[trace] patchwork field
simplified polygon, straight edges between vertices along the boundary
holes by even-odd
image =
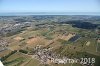
[[[97,27],[94,29],[95,26],[98,26],[98,24],[93,24],[90,22],[82,22],[74,20],[73,21],[55,22],[57,21],[53,22],[52,20],[46,20],[45,22],[44,18],[42,21],[39,16],[38,18],[40,20],[29,22],[31,24],[29,24],[25,22],[25,26],[24,23],[24,22],[19,24],[23,24],[20,26],[22,27],[20,31],[19,32],[19,28],[15,30],[15,29],[10,32],[10,30],[9,29],[7,34],[6,34],[0,35],[3,40],[6,40],[1,42],[0,43],[0,47],[4,47],[5,49],[6,50],[0,51],[0,58],[4,64],[6,66],[100,66],[100,34],[98,34],[99,28],[100,27]],[[95,63],[90,63],[90,64],[87,62],[84,64],[79,63],[81,58],[95,58]],[[65,63],[65,62],[66,59],[63,58],[75,59],[74,58],[79,60],[79,62],[77,63]],[[84,25],[89,27],[85,28],[83,24],[86,23],[86,25]],[[62,17],[59,17],[58,20],[59,21]],[[92,29],[91,27],[92,24]],[[3,30],[6,31],[8,30]],[[56,17],[55,19],[57,19]],[[11,22],[10,24],[12,24]],[[98,28],[98,32],[97,30]]]

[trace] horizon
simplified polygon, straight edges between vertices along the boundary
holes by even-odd
[[[24,16],[37,15],[87,15],[96,16],[100,16],[100,12],[7,12],[9,13],[5,12],[7,13],[0,13],[0,16]]]

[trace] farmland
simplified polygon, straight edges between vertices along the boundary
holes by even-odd
[[[73,59],[75,58],[79,60],[82,58],[95,58],[95,63],[90,63],[89,66],[100,66],[100,27],[100,21],[99,16],[57,16],[53,15],[51,16],[47,15],[49,16],[14,16],[8,17],[10,16],[3,18],[5,17],[0,17],[0,23],[3,25],[0,25],[0,47],[3,47],[1,48],[0,49],[0,57],[5,66],[84,66],[88,65],[88,62],[84,64],[84,63],[82,64],[78,62],[76,63],[67,63],[63,60],[67,60],[64,58]],[[2,20],[2,19],[7,19],[3,21]],[[95,20],[95,24],[94,22]],[[10,21],[7,21],[8,20]]]

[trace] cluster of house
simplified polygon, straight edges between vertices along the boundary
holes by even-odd
[[[48,64],[52,63],[59,64],[65,64],[69,63],[73,64],[74,63],[78,63],[84,66],[84,65],[87,66],[94,66],[94,64],[93,63],[89,63],[85,61],[81,61],[81,59],[73,58],[71,59],[67,57],[61,57],[60,54],[55,54],[57,53],[52,52],[52,48],[47,48],[47,49],[42,47],[42,45],[37,45],[34,49],[35,52],[32,56],[32,58],[34,58],[38,60],[43,64]]]
[[[21,30],[25,27],[27,27],[31,25],[31,23],[29,22],[22,22],[24,23],[19,23],[11,24],[7,24],[0,28],[0,34],[3,35],[9,33],[13,33],[17,32]]]
[[[8,46],[8,42],[6,40],[0,39],[0,52],[7,49],[6,47]]]
[[[34,48],[35,52],[35,55],[34,53],[33,58],[35,58],[39,60],[39,62],[40,60],[42,64],[50,64],[51,63],[60,64],[73,63],[78,63],[79,60],[77,59],[70,59],[66,57],[61,58],[59,54],[58,55],[55,53],[53,53],[51,49],[53,48],[44,49],[40,47],[42,46],[38,46]]]

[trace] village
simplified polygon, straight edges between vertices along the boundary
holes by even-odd
[[[60,54],[56,55],[58,54],[52,52],[52,48],[44,49],[43,50],[41,45],[37,45],[34,49],[35,53],[33,54],[32,58],[38,59],[42,64],[50,64],[51,63],[60,64],[73,63],[79,63],[79,60],[74,58],[75,59],[70,59],[66,57],[62,57],[61,59]]]

